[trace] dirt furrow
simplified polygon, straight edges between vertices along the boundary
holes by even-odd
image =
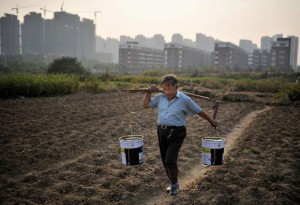
[[[271,109],[271,107],[265,107],[265,108],[258,110],[256,110],[250,113],[243,118],[233,129],[233,130],[224,137],[225,138],[224,159],[228,157],[229,156],[227,156],[230,150],[235,146],[235,142],[237,138],[241,136],[243,132],[257,116],[258,115],[262,113]],[[214,167],[212,166],[208,166],[201,163],[202,164],[198,164],[192,168],[189,172],[180,179],[179,180],[180,184],[180,188],[181,190],[185,190],[195,185],[195,180],[199,180],[204,177],[206,173],[211,171]],[[140,204],[154,205],[169,204],[171,200],[167,197],[165,193],[159,195],[153,196],[149,198],[146,201],[145,199],[141,199]]]

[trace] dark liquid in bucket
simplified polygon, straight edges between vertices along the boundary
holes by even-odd
[[[211,165],[222,165],[223,158],[224,148],[220,149],[211,149]]]
[[[130,136],[121,137],[120,140],[121,151],[122,163],[125,165],[138,165],[143,163],[144,162],[143,151],[143,136],[137,135],[128,135]]]
[[[210,137],[212,138],[203,138],[202,141],[202,149],[203,147],[202,154],[202,159],[204,164],[207,165],[222,165],[223,163],[223,157],[224,151],[225,139],[223,138],[216,138]]]
[[[140,160],[141,156],[140,156],[143,152],[143,150],[141,146],[140,148],[128,149],[124,149],[126,160],[126,164],[129,165],[136,165],[141,164],[144,162]]]

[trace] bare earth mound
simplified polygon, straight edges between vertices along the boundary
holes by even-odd
[[[157,110],[144,110],[141,105],[142,95],[138,94],[130,95],[118,93],[93,94],[79,93],[62,97],[0,100],[0,134],[1,138],[0,161],[0,204],[142,204],[151,203],[152,199],[163,197],[164,201],[159,204],[294,204],[299,200],[299,162],[300,156],[299,133],[300,109],[293,107],[274,107],[258,116],[254,120],[244,131],[225,158],[224,165],[213,167],[203,176],[190,179],[178,196],[171,197],[164,194],[164,190],[168,183],[162,168],[157,145],[156,128],[155,129]],[[209,128],[209,124],[198,117],[188,118],[188,135],[181,150],[179,162],[181,178],[196,167],[201,165],[201,138],[207,136],[216,136],[217,132]],[[239,103],[225,103],[220,106],[218,116],[220,136],[226,137],[248,113],[264,108],[260,104],[241,102]],[[137,166],[122,166],[118,137],[130,134],[131,127],[133,134],[144,134],[144,144],[145,164]],[[200,100],[195,100],[206,110],[212,115],[211,104]]]

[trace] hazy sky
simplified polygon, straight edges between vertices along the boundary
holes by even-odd
[[[272,36],[276,34],[283,34],[284,36],[293,35],[300,37],[300,0],[84,0],[21,0],[0,0],[0,15],[2,16],[6,13],[17,13],[11,9],[19,5],[19,19],[23,22],[23,16],[31,11],[42,12],[40,8],[45,6],[48,10],[55,11],[59,11],[63,2],[63,10],[72,13],[76,13],[81,17],[94,19],[94,11],[98,10],[102,12],[97,14],[97,29],[96,33],[102,37],[111,37],[119,39],[119,35],[127,35],[133,37],[137,35],[142,34],[147,37],[151,37],[156,34],[162,34],[167,42],[171,41],[171,36],[175,33],[181,33],[184,38],[188,38],[195,41],[196,33],[202,33],[220,40],[229,41],[238,45],[240,39],[246,39],[251,40],[260,47],[260,38],[263,36]],[[53,12],[46,12],[46,18],[53,18]],[[298,50],[298,62],[300,62],[300,53]]]

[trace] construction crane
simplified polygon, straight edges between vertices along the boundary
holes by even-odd
[[[19,11],[19,9],[28,8],[39,6],[41,5],[35,5],[27,6],[19,7],[17,4],[15,8],[12,8],[12,10],[16,10],[16,14],[18,17]]]
[[[78,12],[74,12],[78,14],[79,13],[94,13],[94,20],[96,26],[97,22],[96,24],[97,17],[97,13],[101,13],[101,11],[97,10],[93,11],[88,11]]]
[[[64,3],[63,1],[61,7],[61,13],[63,11],[63,7]]]
[[[97,13],[101,13],[102,12],[97,10],[95,11],[94,12],[95,21],[95,25],[96,27],[97,14]]]
[[[52,12],[54,11],[47,10],[45,6],[43,7],[45,8],[40,8],[40,10],[43,10],[44,14],[44,19],[46,19],[46,12],[49,11],[47,12]]]
[[[15,8],[13,8],[11,9],[16,11],[17,18],[18,20],[19,9],[28,8],[39,6],[41,5],[36,5],[26,6],[20,7],[19,8],[18,3]],[[22,35],[21,30],[21,26],[19,23],[19,33],[20,47],[19,45],[20,49],[20,54],[22,54]]]

